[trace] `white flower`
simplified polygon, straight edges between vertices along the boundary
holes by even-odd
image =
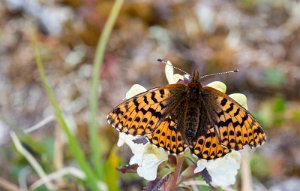
[[[214,81],[214,82],[209,83],[207,86],[211,87],[220,91],[224,93],[225,93],[227,88],[225,84],[222,82],[218,81]]]
[[[174,74],[174,68],[171,62],[169,61],[167,61],[165,68],[165,72],[167,80],[168,80],[169,84],[174,84],[178,82],[179,80],[183,80],[183,76],[179,74]]]
[[[201,172],[205,167],[212,179],[211,184],[212,186],[216,186],[225,187],[231,185],[235,183],[236,177],[238,170],[240,167],[241,156],[240,152],[232,150],[231,153],[228,154],[221,158],[218,158],[214,160],[209,160],[209,161],[202,159],[197,161],[197,166],[193,173],[196,173]]]
[[[147,89],[142,86],[138,84],[134,84],[129,90],[126,94],[125,99],[128,99],[135,96],[136,95],[143,92],[147,91]]]
[[[158,148],[154,146],[149,143],[143,144],[138,144],[133,142],[133,140],[137,138],[137,137],[130,135],[125,134],[123,133],[119,133],[119,137],[118,146],[122,146],[125,143],[129,146],[132,151],[133,155],[130,160],[130,165],[134,164],[138,164],[137,172],[140,177],[142,177],[147,180],[151,181],[156,179],[157,175],[157,171],[158,167],[160,164],[168,159],[168,155],[167,154],[162,148]]]
[[[157,176],[157,171],[158,167],[160,164],[168,159],[168,155],[162,148],[158,148],[154,146],[149,143],[145,144],[147,145],[140,146],[136,148],[136,152],[134,152],[134,156],[130,159],[130,164],[138,164],[137,172],[139,176],[140,176],[150,181],[155,180]]]

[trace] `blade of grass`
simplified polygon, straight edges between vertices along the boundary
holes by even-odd
[[[101,145],[98,139],[97,126],[98,91],[100,75],[100,69],[103,63],[106,46],[111,32],[117,17],[118,16],[124,0],[116,0],[111,11],[107,21],[102,32],[102,34],[98,42],[96,52],[95,58],[93,64],[93,68],[92,85],[89,103],[90,118],[89,129],[90,144],[92,161],[95,167],[97,176],[102,180],[104,179],[104,163],[101,159]]]
[[[32,39],[34,51],[35,53],[35,57],[38,68],[42,82],[47,94],[49,100],[55,111],[56,118],[60,126],[63,130],[68,140],[71,151],[75,159],[78,163],[83,172],[86,174],[87,179],[86,181],[88,185],[91,189],[95,191],[99,190],[97,186],[97,182],[95,174],[94,174],[89,165],[75,137],[71,132],[65,121],[61,111],[59,107],[53,92],[47,79],[46,80],[45,72],[43,67],[42,60],[40,54],[39,49],[37,46],[37,41],[35,37],[35,35],[33,35]]]

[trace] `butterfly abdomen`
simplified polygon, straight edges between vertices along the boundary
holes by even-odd
[[[200,87],[198,83],[193,83],[189,84],[189,89],[184,110],[185,110],[184,121],[184,135],[188,142],[191,142],[192,138],[196,136],[199,124],[200,114],[200,102],[199,98],[200,94]]]
[[[184,131],[186,138],[191,139],[196,135],[199,122],[199,108],[190,105],[186,107],[188,108],[187,109],[185,114],[184,125]]]

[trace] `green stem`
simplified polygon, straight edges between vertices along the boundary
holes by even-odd
[[[107,21],[102,32],[102,34],[98,42],[95,58],[93,64],[92,88],[90,97],[89,102],[90,117],[89,130],[91,153],[92,160],[95,167],[96,173],[98,177],[103,180],[104,179],[103,166],[104,163],[100,161],[101,159],[101,145],[98,139],[97,126],[98,91],[100,75],[100,70],[104,59],[104,55],[107,43],[113,27],[121,8],[124,0],[116,0],[114,5],[111,11]]]
[[[180,176],[179,177],[182,167],[185,157],[183,156],[177,156],[177,164],[175,169],[174,172],[169,175],[169,178],[167,182],[166,181],[166,185],[161,189],[164,191],[171,191],[175,190]]]
[[[194,173],[194,171],[197,166],[196,164],[192,164],[184,170],[181,175],[178,181],[179,185],[180,183],[185,181],[199,176],[200,175],[202,174],[200,173]]]
[[[55,112],[56,118],[60,126],[63,130],[68,140],[71,152],[74,157],[78,163],[80,167],[84,172],[86,176],[86,179],[87,183],[91,190],[96,191],[100,190],[99,189],[97,185],[97,181],[95,176],[88,163],[80,147],[78,142],[75,137],[70,130],[65,121],[62,113],[58,105],[58,103],[54,95],[54,93],[46,77],[40,54],[39,49],[37,46],[37,41],[33,35],[33,47],[35,52],[36,64],[37,64],[41,79],[49,100],[50,100],[51,104],[53,107]]]

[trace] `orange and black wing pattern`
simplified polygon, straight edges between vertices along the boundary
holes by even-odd
[[[107,117],[108,123],[114,127],[121,132],[128,134],[135,135],[143,135],[150,134],[155,131],[167,116],[176,106],[174,99],[180,99],[185,90],[185,85],[177,84],[172,84],[152,89],[137,95],[125,101],[113,109],[113,111],[109,113]]]
[[[215,159],[223,156],[230,152],[231,150],[225,146],[222,145],[219,141],[217,133],[215,128],[213,127],[211,127],[207,130],[206,134],[204,134],[200,136],[190,145],[189,144],[191,152],[199,158],[209,160],[211,159]]]
[[[187,145],[185,144],[183,136],[181,132],[179,131],[177,123],[173,120],[171,116],[167,116],[157,127],[153,133],[148,135],[147,136],[151,144],[161,147],[167,151],[172,154],[179,154],[183,152],[187,147]]]
[[[241,150],[245,145],[249,145],[251,148],[256,147],[262,144],[266,140],[266,136],[260,125],[252,115],[244,108],[234,100],[225,94],[221,92],[210,87],[204,87],[203,89],[208,93],[214,97],[215,103],[213,108],[216,116],[214,119],[214,124],[208,128],[207,133],[202,135],[195,141],[190,146],[192,153],[196,155],[200,158],[207,159],[212,159],[224,156],[226,154],[232,150]]]

